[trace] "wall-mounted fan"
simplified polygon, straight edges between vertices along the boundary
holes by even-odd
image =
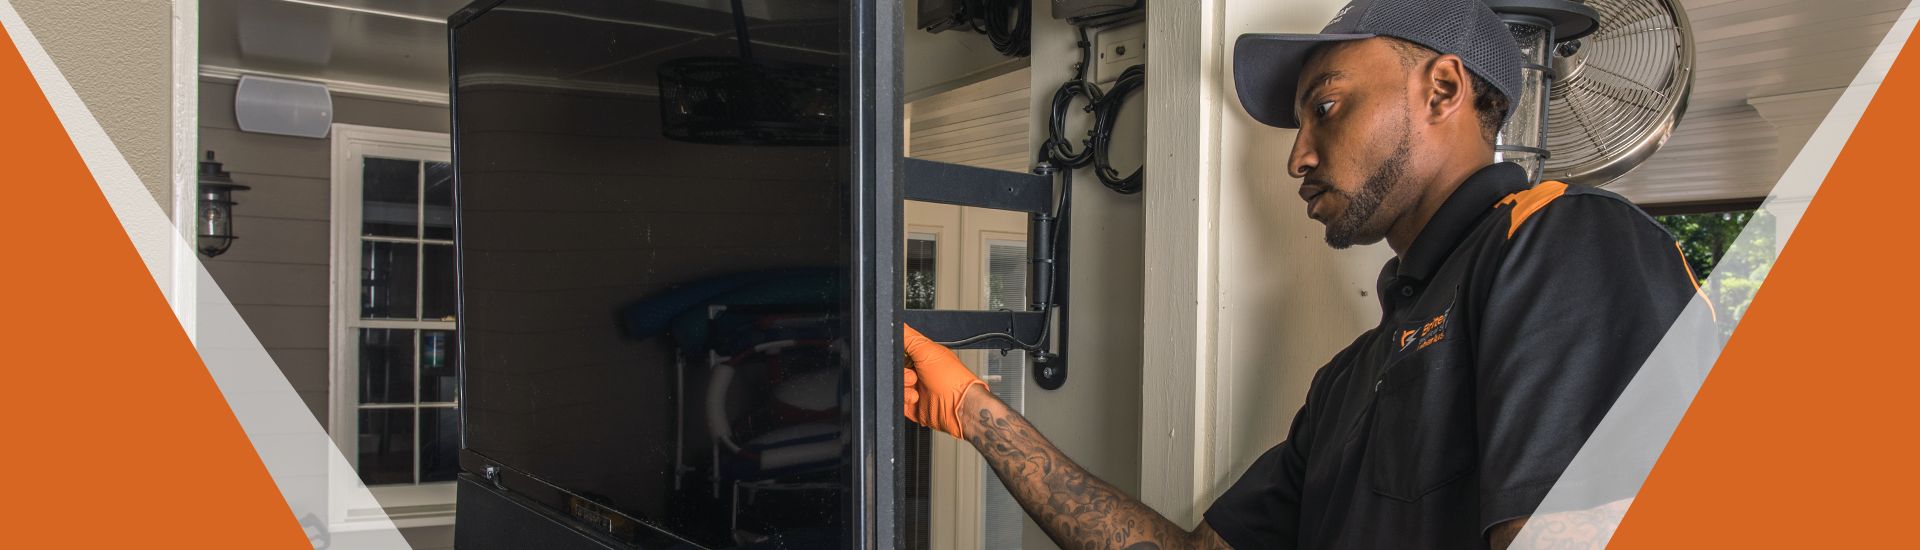
[[[1645,161],[1667,141],[1685,111],[1693,79],[1694,43],[1684,12],[1676,0],[1485,0],[1508,24],[1527,57],[1527,90],[1501,135],[1501,158],[1526,165],[1534,178],[1597,186],[1614,181]]]

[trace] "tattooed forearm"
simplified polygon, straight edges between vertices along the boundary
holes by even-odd
[[[962,410],[968,438],[1006,485],[1009,491],[1055,543],[1066,549],[1122,549],[1139,550],[1182,548],[1226,549],[1227,545],[1205,523],[1190,533],[1110,484],[1091,475],[1061,453],[1029,423],[987,392],[973,391],[963,399]]]
[[[1496,550],[1515,549],[1554,549],[1558,550],[1589,549],[1599,550],[1605,547],[1620,524],[1632,501],[1628,498],[1590,509],[1544,514],[1532,517],[1512,520],[1497,525],[1489,531],[1489,545]],[[1525,531],[1530,524],[1534,528]]]

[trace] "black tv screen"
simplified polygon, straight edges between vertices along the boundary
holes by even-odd
[[[463,467],[470,475],[495,466],[513,473],[504,487],[589,531],[621,541],[686,543],[706,547],[848,547],[875,532],[871,498],[889,498],[891,469],[875,469],[875,441],[898,429],[897,393],[874,388],[873,351],[894,341],[875,326],[891,326],[890,286],[870,284],[876,266],[893,261],[898,206],[884,186],[874,193],[875,166],[853,160],[876,153],[870,129],[897,101],[863,84],[860,21],[855,1],[796,2],[508,0],[478,4],[453,18],[452,35],[464,427]]]

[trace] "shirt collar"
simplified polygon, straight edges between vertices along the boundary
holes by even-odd
[[[1424,280],[1429,279],[1473,227],[1505,196],[1526,190],[1529,185],[1525,169],[1515,163],[1504,162],[1488,165],[1470,176],[1456,189],[1427,222],[1405,255],[1390,262],[1388,267],[1394,275]]]

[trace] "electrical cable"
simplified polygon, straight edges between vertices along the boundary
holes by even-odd
[[[957,28],[968,29],[986,36],[997,52],[1010,57],[1026,57],[1030,54],[1031,34],[1031,0],[962,0],[949,18],[924,28],[935,31]]]
[[[1048,121],[1048,136],[1041,145],[1040,161],[1051,160],[1057,168],[1068,171],[1086,166],[1094,160],[1091,140],[1085,140],[1078,152],[1074,151],[1072,142],[1064,137],[1068,110],[1076,99],[1085,98],[1087,103],[1082,111],[1091,112],[1103,101],[1100,88],[1084,80],[1091,60],[1091,46],[1085,27],[1079,27],[1079,44],[1081,51],[1081,61],[1076,67],[1075,76],[1061,85],[1054,94]]]
[[[1035,342],[1028,343],[1011,334],[1013,330],[1011,325],[1007,332],[984,333],[956,341],[937,341],[934,343],[951,348],[969,345],[988,340],[1003,340],[1011,343],[1017,348],[1030,353],[1049,354],[1044,345],[1049,341],[1050,330],[1058,310],[1057,304],[1040,304],[1046,314],[1042,321],[1042,328]],[[1072,179],[1071,170],[1059,172],[1064,184],[1059,201],[1055,208],[1054,224],[1066,219],[1071,210]],[[1057,289],[1057,277],[1049,277],[1047,282],[1048,296],[1054,296]],[[1052,233],[1052,250],[1058,250],[1060,230],[1056,229]],[[1010,326],[1012,310],[1001,310],[1010,313]]]
[[[1126,69],[1114,84],[1094,106],[1095,121],[1089,148],[1092,152],[1095,172],[1104,185],[1120,194],[1135,194],[1141,192],[1141,183],[1144,166],[1137,168],[1132,174],[1123,176],[1111,166],[1109,157],[1113,131],[1123,106],[1128,97],[1145,88],[1145,65],[1135,65]]]
[[[1124,70],[1111,87],[1105,91],[1086,79],[1092,60],[1092,46],[1085,27],[1077,27],[1081,57],[1073,78],[1063,83],[1054,93],[1047,125],[1048,135],[1041,145],[1040,161],[1050,161],[1059,169],[1068,171],[1092,165],[1096,175],[1107,188],[1122,194],[1138,194],[1142,188],[1143,167],[1125,176],[1112,167],[1110,154],[1114,130],[1118,123],[1122,109],[1129,98],[1144,89],[1146,74],[1145,65],[1135,65]],[[1088,102],[1083,111],[1093,114],[1093,125],[1078,151],[1070,140],[1063,136],[1072,103],[1083,98]]]
[[[1003,55],[1011,57],[1026,57],[1030,54],[1031,8],[1030,0],[983,0],[984,32],[996,50]]]
[[[1061,182],[1061,192],[1053,213],[1050,250],[1058,251],[1062,224],[1069,220],[1073,186],[1073,170],[1092,165],[1104,186],[1123,194],[1140,193],[1143,167],[1124,177],[1112,168],[1109,157],[1113,131],[1122,107],[1127,99],[1145,87],[1145,65],[1128,67],[1108,91],[1086,80],[1092,61],[1092,45],[1086,27],[1076,25],[1081,56],[1073,77],[1056,90],[1050,107],[1047,136],[1038,151],[1039,173],[1057,173]],[[1045,313],[1041,330],[1035,342],[1026,342],[1013,335],[1012,311],[1007,309],[1010,321],[1008,331],[978,334],[961,340],[935,343],[952,348],[993,340],[1005,341],[1017,349],[1046,356],[1053,355],[1045,348],[1060,308],[1058,303],[1034,304]],[[1012,28],[1005,27],[1006,19],[972,17],[975,29],[988,34],[998,50],[1007,55],[1026,55],[1027,23],[1024,15],[1016,19]],[[1093,127],[1077,152],[1065,133],[1066,120],[1073,102],[1084,98],[1087,104],[1081,111],[1094,114]],[[963,4],[977,13],[982,6],[990,13],[1004,13],[996,9],[1013,0],[974,0]],[[1046,283],[1049,298],[1057,295],[1057,271],[1049,270]],[[1015,33],[1021,36],[1019,54],[1009,53]],[[1023,14],[1028,1],[1020,0]],[[988,22],[984,27],[979,23],[983,18]]]

